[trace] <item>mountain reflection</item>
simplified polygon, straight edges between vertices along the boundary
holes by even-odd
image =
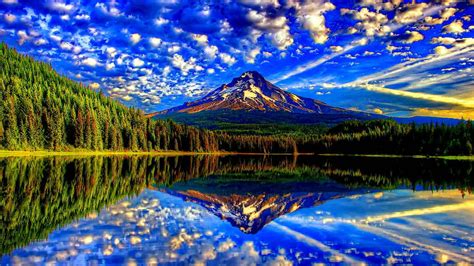
[[[302,208],[317,205],[329,200],[373,191],[403,187],[418,190],[458,189],[461,195],[471,192],[474,180],[471,161],[454,161],[432,159],[376,158],[353,157],[275,156],[193,156],[171,157],[131,156],[91,157],[54,157],[6,158],[0,159],[0,209],[1,213],[0,230],[0,251],[4,254],[33,241],[44,239],[54,230],[115,203],[125,197],[136,196],[146,188],[159,190],[199,204],[211,212],[247,233],[255,233],[275,218]]]

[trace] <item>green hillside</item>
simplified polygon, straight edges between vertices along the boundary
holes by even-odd
[[[49,64],[37,62],[30,57],[19,54],[13,49],[8,48],[6,44],[2,43],[0,49],[0,149],[17,150],[72,150],[76,149],[91,150],[130,150],[137,151],[160,150],[213,151],[218,149],[217,142],[212,132],[197,129],[192,127],[179,125],[169,121],[156,121],[146,118],[142,111],[127,107],[85,86],[56,73]]]

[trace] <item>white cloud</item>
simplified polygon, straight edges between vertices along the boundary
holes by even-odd
[[[390,52],[391,53],[396,50],[398,50],[402,48],[391,45],[387,45],[386,48],[386,50]]]
[[[451,23],[443,27],[443,32],[445,33],[458,34],[462,33],[467,31],[463,28],[463,22],[460,20],[456,20]]]
[[[13,4],[17,4],[18,2],[18,0],[3,0],[2,3],[6,4],[10,4],[8,5]]]
[[[73,49],[73,45],[71,43],[67,42],[61,42],[59,46],[60,46],[61,49],[69,51]]]
[[[211,59],[215,59],[218,52],[218,48],[216,46],[212,45],[210,46],[206,46],[204,50],[205,55],[209,58]]]
[[[448,8],[446,8],[439,13],[439,18],[434,18],[430,16],[429,16],[425,18],[425,22],[430,25],[436,25],[441,24],[448,20],[453,16],[454,16],[458,9],[450,7]]]
[[[75,7],[71,4],[67,4],[60,1],[50,0],[48,1],[47,2],[46,7],[51,10],[61,12],[68,13],[72,11]]]
[[[160,38],[152,37],[150,39],[149,37],[149,42],[152,47],[156,48],[160,46],[162,42],[162,40]]]
[[[373,35],[383,36],[390,32],[390,28],[385,25],[389,20],[388,20],[387,16],[381,13],[371,11],[365,7],[358,11],[357,10],[341,9],[341,15],[347,14],[351,14],[354,19],[359,21],[355,26],[355,28],[360,30],[364,32],[368,36],[375,36]],[[355,33],[354,29],[352,32]]]
[[[162,75],[166,77],[167,76],[168,76],[171,71],[171,68],[168,66],[167,66],[163,68]]]
[[[134,45],[138,43],[138,41],[139,43],[141,39],[141,35],[137,33],[132,34],[130,36],[130,40]]]
[[[407,31],[406,33],[408,36],[408,38],[402,42],[406,43],[410,43],[409,44],[420,41],[424,39],[424,36],[420,33],[416,31]]]
[[[81,62],[82,65],[85,65],[91,67],[95,67],[99,65],[98,61],[96,60],[98,59],[88,57],[88,58],[83,59]]]
[[[132,60],[132,66],[138,68],[138,67],[142,67],[143,66],[145,62],[142,60],[138,58],[136,58]]]
[[[331,51],[335,53],[337,53],[343,51],[343,47],[339,46],[330,46]]]
[[[303,4],[295,1],[289,2],[289,7],[294,7],[296,11],[296,16],[297,20],[304,28],[310,32],[311,36],[315,42],[319,44],[323,44],[327,41],[329,37],[330,29],[326,27],[325,22],[326,22],[324,14],[335,9],[335,6],[331,2],[327,1],[308,1]]]
[[[256,47],[248,52],[245,58],[247,63],[252,64],[256,63],[255,62],[256,57],[260,54],[260,47]]]
[[[283,50],[285,49],[293,43],[293,39],[289,32],[289,27],[287,24],[287,20],[285,16],[272,17],[265,12],[258,12],[255,10],[250,10],[246,16],[246,17],[250,22],[254,23],[254,26],[260,31],[265,32],[270,39],[273,45],[275,45],[278,49]],[[256,32],[255,30],[249,35],[252,36],[252,41],[255,43],[260,35],[260,32]]]
[[[223,63],[224,63],[230,66],[231,65],[233,65],[236,61],[236,59],[230,55],[226,53],[223,53],[219,54],[219,56]]]
[[[96,90],[100,88],[100,84],[96,82],[93,82],[89,84],[89,87]]]
[[[103,14],[108,16],[117,17],[121,15],[121,13],[119,9],[115,7],[116,1],[111,1],[107,4],[103,3],[96,3],[95,8],[99,9]]]
[[[436,46],[434,50],[435,54],[439,55],[443,55],[447,53],[448,53],[449,50],[446,47],[442,46]]]
[[[158,18],[154,20],[154,24],[158,26],[161,26],[165,24],[169,23],[169,20],[165,19],[161,17]]]
[[[442,37],[434,37],[436,38],[432,38],[431,43],[436,44],[440,44],[458,47],[465,47],[469,46],[474,45],[474,38],[460,38]]]
[[[200,44],[203,45],[207,45],[208,41],[208,37],[207,35],[199,34],[192,34],[191,36],[193,40],[194,40]]]
[[[215,73],[215,69],[211,68],[208,68],[206,72],[209,74],[214,74]]]
[[[114,69],[115,67],[115,65],[112,61],[111,63],[107,63],[105,67],[107,71]]]
[[[48,42],[47,40],[43,38],[41,38],[37,39],[34,43],[36,46],[40,46],[48,43]]]
[[[86,21],[90,20],[90,16],[86,14],[79,14],[81,15],[76,15],[74,18],[77,20],[86,20]]]
[[[406,5],[401,9],[398,11],[394,19],[397,23],[403,24],[407,24],[416,22],[426,14],[425,9],[429,8],[429,4],[425,3],[418,3],[420,4]]]
[[[12,23],[16,21],[16,16],[10,13],[6,13],[5,15],[4,13],[4,20],[8,23]]]
[[[276,8],[280,7],[279,1],[277,0],[239,0],[239,2],[244,4],[247,5],[257,7],[272,7]]]
[[[180,51],[181,49],[181,47],[177,45],[175,45],[168,47],[168,49],[167,50],[169,54],[174,54]]]
[[[189,71],[193,70],[197,71],[201,71],[204,70],[201,66],[197,65],[196,64],[196,60],[194,57],[190,57],[187,61],[179,54],[174,54],[171,61],[172,65],[176,68],[180,69],[182,74],[183,75],[187,75]]]

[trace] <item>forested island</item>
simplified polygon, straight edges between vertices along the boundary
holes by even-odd
[[[328,129],[305,132],[305,134],[288,134],[284,133],[268,135],[237,134],[224,131],[213,131],[175,123],[170,120],[155,120],[146,116],[141,110],[127,107],[102,93],[67,78],[55,72],[50,64],[39,62],[28,56],[22,55],[2,43],[0,47],[0,97],[2,101],[0,105],[0,150],[57,151],[157,151],[220,152],[276,153],[316,153],[424,155],[471,155],[474,132],[471,121],[464,121],[455,126],[447,126],[442,124],[410,125],[400,124],[392,120],[347,121]]]

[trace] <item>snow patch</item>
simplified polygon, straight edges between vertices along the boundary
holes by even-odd
[[[252,99],[257,98],[257,94],[251,91],[246,90],[242,93],[244,93],[244,99],[248,98]]]

